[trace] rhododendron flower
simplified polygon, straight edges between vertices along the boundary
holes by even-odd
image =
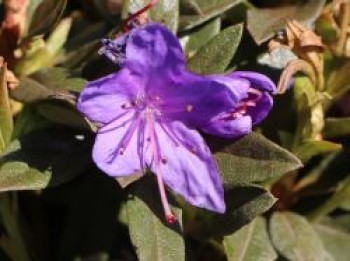
[[[226,122],[222,123],[222,116],[227,116],[233,126],[238,117],[230,116],[239,111],[242,104],[251,101],[257,105],[256,111],[252,108],[248,110],[253,123],[259,121],[267,112],[262,114],[258,111],[264,102],[265,87],[259,87],[258,77],[250,79],[250,75],[219,76],[200,76],[187,71],[184,56],[178,40],[167,28],[157,23],[150,23],[133,30],[113,41],[105,41],[101,52],[114,62],[122,67],[119,71],[106,77],[90,82],[81,94],[78,103],[78,108],[86,117],[102,126],[98,131],[93,151],[93,158],[98,167],[113,177],[132,175],[148,168],[157,176],[158,185],[166,219],[170,223],[176,221],[167,201],[164,183],[193,205],[221,213],[225,212],[223,187],[217,167],[208,147],[196,129],[202,129],[210,133],[220,135]],[[226,136],[229,129],[225,129],[221,136]],[[255,101],[258,95],[261,102]],[[269,99],[268,109],[272,106]]]
[[[277,92],[275,84],[267,77],[258,73],[242,71],[238,71],[224,76],[210,76],[215,80],[226,84],[233,89],[231,91],[236,93],[237,101],[234,107],[227,111],[223,112],[210,120],[207,126],[203,126],[202,130],[207,133],[227,138],[236,138],[247,134],[252,131],[253,126],[261,122],[269,113],[273,105],[273,100],[270,94],[274,94]],[[233,79],[239,82],[239,86],[232,87],[232,81]]]

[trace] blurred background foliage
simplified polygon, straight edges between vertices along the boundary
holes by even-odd
[[[219,166],[225,188],[225,200],[229,210],[223,216],[192,207],[170,191],[173,207],[180,221],[173,227],[163,223],[158,194],[152,176],[114,180],[106,176],[94,166],[90,156],[96,127],[81,116],[75,107],[77,97],[87,81],[100,77],[116,70],[115,66],[97,55],[101,38],[121,34],[121,20],[145,6],[149,0],[0,0],[0,57],[0,139],[0,260],[23,261],[69,260],[80,261],[134,260],[149,261],[164,260],[209,261],[332,260],[347,261],[350,257],[350,63],[350,3],[345,0],[277,0],[256,1],[238,0],[161,0],[149,13],[152,20],[163,23],[178,35],[186,54],[189,69],[200,74],[223,73],[235,70],[251,70],[266,74],[278,84],[281,95],[276,96],[274,109],[266,121],[251,134],[237,141],[206,137]]]

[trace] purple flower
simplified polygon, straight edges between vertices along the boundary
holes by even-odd
[[[227,111],[221,113],[212,118],[207,125],[202,127],[202,130],[207,133],[226,138],[236,138],[247,134],[251,132],[253,126],[261,122],[269,113],[273,105],[273,100],[270,94],[275,94],[277,90],[275,84],[267,77],[258,73],[242,71],[237,71],[225,76],[210,76],[212,79],[227,85],[236,95],[237,99],[235,105]]]
[[[187,71],[184,56],[178,39],[162,25],[157,23],[150,23],[132,30],[114,41],[105,41],[101,52],[114,62],[123,66],[118,72],[89,83],[81,94],[78,103],[79,110],[92,121],[98,123],[101,127],[98,131],[93,151],[93,158],[98,167],[113,177],[132,175],[148,168],[156,174],[161,198],[167,221],[175,222],[166,197],[164,183],[193,205],[221,213],[225,212],[224,194],[220,176],[209,149],[201,136],[195,129],[202,129],[206,132],[226,137],[237,136],[237,132],[247,133],[247,126],[240,132],[240,126],[236,126],[238,117],[232,115],[241,112],[240,108],[244,102],[249,107],[246,112],[252,120],[250,126],[265,117],[272,104],[270,96],[266,94],[272,88],[261,75],[241,72],[226,76],[200,76]],[[248,104],[255,102],[255,109]],[[265,112],[260,112],[261,107]]]
[[[193,205],[221,213],[225,211],[222,185],[218,171],[209,149],[200,135],[193,127],[203,125],[216,115],[234,106],[235,97],[226,85],[208,78],[189,73],[185,69],[185,61],[179,41],[173,34],[160,24],[153,23],[133,30],[128,34],[122,70],[103,78],[89,83],[81,94],[78,103],[78,108],[87,118],[102,125],[97,134],[96,140],[93,151],[93,158],[98,167],[111,176],[124,176],[131,175],[149,168],[156,174],[162,201],[167,219],[171,221],[173,218],[166,197],[163,182]]]

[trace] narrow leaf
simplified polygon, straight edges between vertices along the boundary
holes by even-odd
[[[6,64],[1,67],[0,68],[0,152],[2,152],[7,146],[10,143],[12,135],[13,129],[13,120],[10,105],[6,80],[6,69],[7,71]]]
[[[315,140],[313,141],[307,141],[300,145],[295,151],[295,155],[299,158],[305,163],[310,160],[313,156],[316,156],[322,154],[340,151],[342,149],[342,145],[340,144],[335,143],[327,141],[322,141]]]
[[[335,138],[337,137],[350,135],[350,118],[348,117],[346,118],[330,118],[326,119],[325,123],[324,136],[327,138]]]
[[[229,27],[224,30],[219,34],[209,41],[209,43],[203,47],[189,60],[188,64],[188,68],[192,71],[196,73],[202,74],[223,73],[233,58],[235,54],[239,44],[241,40],[243,28],[242,23],[234,26]]]
[[[172,207],[174,213],[177,217],[177,223],[170,225],[166,225],[164,222],[164,217],[157,187],[153,179],[146,177],[133,185],[126,207],[127,211],[128,222],[131,240],[135,248],[137,254],[140,261],[185,261],[185,248],[184,239],[182,235],[182,214],[181,210],[175,207]]]
[[[325,3],[325,0],[310,0],[306,1],[303,1],[298,4],[279,7],[278,8],[264,9],[252,9],[248,11],[247,26],[256,43],[260,44],[266,41],[272,37],[276,33],[280,30],[284,28],[288,20],[297,20],[304,23],[309,23],[314,21],[320,14]]]
[[[281,254],[290,261],[313,261],[332,260],[331,256],[325,249],[321,240],[318,236],[309,222],[303,217],[297,214],[290,212],[277,212],[272,217],[270,223],[270,231],[274,245]]]
[[[272,246],[267,230],[266,222],[264,218],[258,217],[248,225],[242,228],[233,234],[224,238],[224,245],[228,259],[228,261],[249,261],[253,260],[266,261],[271,261],[276,259],[277,255]]]
[[[53,129],[42,130],[30,133],[13,142],[5,152],[1,155],[0,162],[0,191],[27,190],[36,190],[59,185],[73,179],[83,172],[91,163],[90,155],[91,145],[91,140],[88,135],[83,132],[57,128]]]
[[[256,133],[252,133],[227,146],[227,140],[222,141],[222,147],[218,141],[215,141],[216,147],[212,146],[212,149],[216,152],[215,155],[224,184],[228,186],[242,182],[262,182],[277,178],[289,172],[300,168],[302,165],[299,159],[289,152],[276,144],[270,141],[261,135]]]
[[[335,260],[340,261],[347,261],[350,255],[350,234],[345,231],[341,228],[328,223],[322,222],[314,224],[314,228],[321,239],[327,251],[332,254]]]

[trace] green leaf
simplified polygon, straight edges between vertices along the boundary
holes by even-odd
[[[192,209],[189,207],[187,215],[189,216],[186,225],[186,231],[189,235],[202,240],[206,240],[215,237],[219,237],[232,234],[234,232],[250,222],[255,218],[270,209],[276,201],[273,195],[268,191],[261,187],[250,184],[239,184],[232,186],[225,190],[225,196],[226,210],[225,214],[217,214],[199,209]]]
[[[217,151],[215,155],[224,184],[228,186],[242,182],[262,182],[277,178],[289,172],[300,168],[302,165],[299,159],[289,152],[276,144],[270,141],[261,135],[256,133],[252,133],[227,146],[227,140],[222,141],[223,146],[221,148],[219,141],[215,141],[217,148],[213,147],[214,151]]]
[[[28,37],[41,34],[45,34],[51,30],[58,22],[63,14],[68,0],[42,0],[39,4],[37,0],[32,7],[34,7],[36,11],[30,10],[32,12],[32,16],[30,18],[30,25],[28,31]]]
[[[346,117],[348,118],[327,118],[325,122],[324,136],[327,138],[334,138],[342,136],[346,136],[350,135],[350,117]]]
[[[6,80],[6,69],[7,71],[6,65],[2,67],[0,67],[0,152],[1,152],[7,147],[11,140],[13,129],[13,120],[10,105]]]
[[[150,12],[150,16],[151,20],[156,22],[160,22],[167,26],[171,30],[176,33],[178,26],[179,8],[179,4],[178,0],[159,0],[156,5],[152,8]],[[125,0],[123,6],[123,18],[125,19],[130,13],[134,13],[140,10],[151,2],[148,0]]]
[[[241,0],[208,0],[204,1],[200,0],[184,0],[182,6],[187,6],[186,10],[187,9],[191,9],[195,12],[189,14],[185,14],[181,15],[180,20],[180,28],[188,30],[205,22],[227,11],[236,5],[243,1]]]
[[[340,227],[335,225],[330,222],[321,222],[313,225],[317,233],[323,242],[323,244],[328,252],[333,255],[334,259],[338,261],[347,261],[350,255],[350,234],[345,231]]]
[[[302,144],[295,150],[295,154],[301,161],[305,163],[311,159],[313,157],[322,154],[340,151],[342,149],[342,145],[340,144],[335,143],[327,141],[319,140],[321,141],[315,140],[313,141],[307,141]]]
[[[232,235],[224,237],[224,245],[228,259],[228,261],[249,261],[253,260],[266,261],[271,261],[276,259],[277,255],[272,246],[267,230],[266,222],[264,218],[258,217],[249,224],[236,232]]]
[[[45,100],[41,101],[36,104],[36,109],[37,113],[45,118],[51,122],[77,128],[90,130],[93,129],[92,125],[87,121],[77,109],[74,105],[64,100],[50,99],[52,100]]]
[[[204,46],[189,60],[188,65],[188,69],[196,73],[202,74],[223,73],[230,63],[232,59],[235,54],[239,44],[241,40],[243,28],[242,23],[234,26],[229,27],[224,30],[219,34],[210,40],[209,43]]]
[[[192,57],[199,49],[207,44],[210,39],[211,39],[220,32],[221,23],[221,19],[220,18],[216,18],[202,26],[195,31],[189,35],[185,37],[181,40],[186,41],[185,49],[184,47],[186,54],[187,57]]]
[[[45,68],[29,76],[24,76],[20,78],[20,83],[19,87],[14,90],[10,93],[12,98],[25,103],[31,103],[47,99],[51,97],[60,96],[60,98],[64,98],[66,95],[66,98],[70,99],[69,93],[66,91],[80,92],[83,88],[86,85],[87,81],[81,78],[75,77],[72,72],[64,68],[54,67],[49,68]]]
[[[58,54],[62,49],[68,38],[69,33],[72,25],[72,18],[65,18],[59,23],[49,36],[45,42],[42,35],[35,38],[32,38],[28,45],[33,48],[26,49],[24,53],[23,58],[16,64],[15,71],[17,74],[24,75],[28,75],[33,73],[43,68],[53,66],[57,62]]]
[[[185,260],[185,245],[182,233],[182,214],[181,210],[173,206],[172,209],[178,220],[178,222],[173,225],[166,225],[164,222],[164,216],[157,186],[152,178],[146,177],[133,185],[126,205],[129,229],[131,240],[135,248],[139,261],[178,261]]]
[[[252,9],[248,11],[247,26],[248,29],[257,44],[261,44],[266,41],[272,37],[280,30],[284,28],[288,20],[296,20],[303,23],[310,23],[316,20],[317,17],[319,16],[326,1],[324,0],[309,0],[307,1],[303,1],[298,4],[284,6],[276,8],[266,9]]]
[[[279,252],[287,259],[291,261],[306,261],[304,260],[312,261],[333,260],[330,255],[325,249],[320,238],[318,236],[309,222],[303,217],[297,214],[290,212],[275,212],[270,221],[270,231],[273,243]]]
[[[340,206],[344,202],[348,201],[350,198],[350,177],[349,175],[346,179],[341,182],[340,183],[337,188],[335,193],[321,205],[315,209],[310,212],[307,216],[309,220],[316,221],[320,219],[333,211]]]
[[[35,190],[62,184],[73,179],[83,172],[91,163],[90,156],[91,145],[92,146],[90,137],[83,132],[79,131],[67,130],[67,128],[56,128],[33,132],[14,141],[5,152],[1,155],[0,162],[0,191],[27,190]]]
[[[348,75],[350,68],[350,63],[347,59],[339,63],[336,59],[334,67],[330,73],[329,78],[327,82],[327,86],[326,90],[335,100],[340,98],[345,93],[350,89],[350,81]]]

